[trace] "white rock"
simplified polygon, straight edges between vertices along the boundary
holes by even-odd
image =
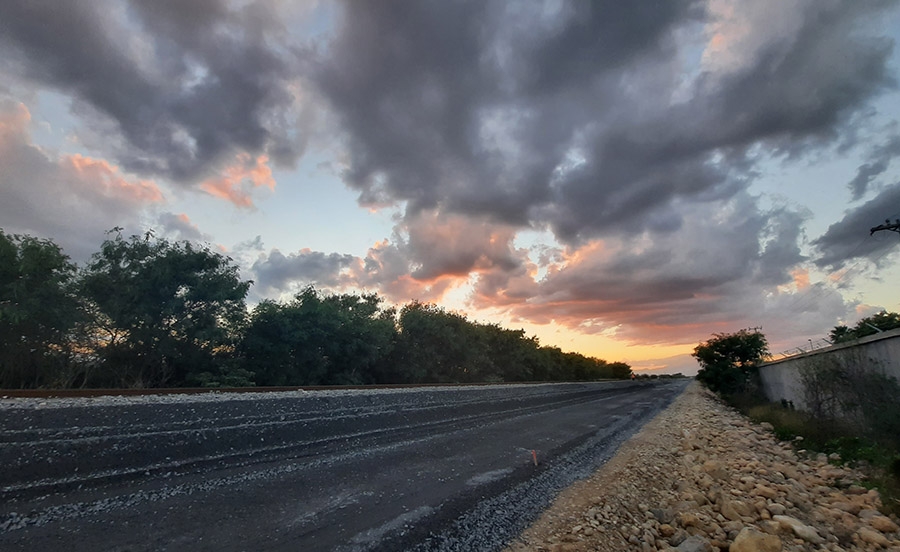
[[[777,515],[772,518],[779,523],[779,526],[786,530],[791,530],[797,536],[802,539],[815,544],[821,544],[825,541],[812,526],[811,527],[792,517],[783,515]]]

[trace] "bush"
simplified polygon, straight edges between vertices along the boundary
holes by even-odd
[[[698,345],[692,354],[701,366],[696,378],[713,391],[723,395],[730,395],[745,392],[751,392],[758,387],[755,378],[758,364],[768,356],[768,344],[764,335],[757,329],[746,329],[730,334],[715,334],[711,339]]]

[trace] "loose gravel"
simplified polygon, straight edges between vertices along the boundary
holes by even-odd
[[[900,519],[879,513],[881,502],[878,493],[858,485],[863,474],[839,465],[839,457],[810,454],[775,439],[768,424],[755,425],[695,383],[665,411],[625,444],[612,459],[588,479],[566,489],[536,523],[515,539],[506,552],[600,552],[676,550],[684,552],[872,551],[881,550],[900,552]]]

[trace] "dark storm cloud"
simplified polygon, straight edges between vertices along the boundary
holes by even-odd
[[[848,185],[854,201],[862,198],[868,190],[870,183],[876,178],[886,171],[894,157],[900,155],[900,136],[895,135],[885,143],[877,147],[871,152],[868,162],[861,165],[858,169],[857,174]]]
[[[877,263],[886,255],[898,247],[898,235],[892,232],[882,231],[870,237],[870,229],[889,219],[893,222],[895,218],[900,218],[900,182],[888,186],[875,197],[862,205],[846,212],[842,220],[829,226],[825,233],[812,242],[821,255],[815,261],[818,266],[839,269],[852,259],[868,259]]]
[[[753,178],[753,160],[746,151],[759,143],[768,151],[797,155],[810,146],[834,141],[856,112],[891,82],[885,63],[893,47],[889,40],[868,38],[857,29],[883,3],[808,3],[795,32],[765,40],[736,70],[701,72],[685,90],[682,59],[678,58],[678,33],[695,32],[706,16],[699,2],[629,2],[561,3],[556,5],[447,2],[388,3],[348,2],[339,30],[315,77],[342,124],[350,154],[346,182],[360,191],[364,205],[408,201],[408,213],[437,208],[458,213],[487,215],[505,223],[549,225],[559,238],[571,242],[597,236],[645,230],[670,231],[682,224],[672,201],[734,194]]]
[[[695,119],[700,146],[743,145],[761,141],[792,154],[809,145],[810,140],[835,139],[839,124],[848,123],[848,117],[866,104],[868,100],[894,82],[886,64],[894,46],[889,38],[874,38],[860,33],[860,22],[886,4],[842,2],[830,4],[810,2],[804,11],[802,23],[793,35],[773,40],[762,47],[753,63],[745,69],[723,79],[715,79],[710,74],[701,79],[692,115],[709,114]]]
[[[287,86],[295,73],[287,59],[270,44],[279,40],[284,30],[264,3],[232,9],[227,2],[216,0],[170,0],[124,4],[75,0],[64,2],[12,0],[0,7],[0,43],[4,50],[8,70],[73,97],[75,110],[85,115],[102,114],[118,136],[105,136],[105,147],[112,149],[117,161],[129,170],[188,182],[206,177],[211,167],[240,151],[269,154],[275,161],[290,163],[299,155],[303,140],[291,137],[293,121],[287,119],[293,100]]]
[[[277,250],[271,251],[268,255],[262,256],[253,264],[252,269],[258,286],[264,290],[277,291],[286,291],[296,284],[316,284],[327,287],[338,286],[340,279],[340,272],[354,263],[356,258],[351,255],[334,253],[328,254],[321,252],[304,249],[295,253],[291,253],[286,256]]]
[[[668,2],[659,11],[623,2],[584,4],[561,4],[562,12],[546,15],[539,4],[419,2],[413,4],[349,3],[330,57],[323,62],[318,79],[346,129],[351,160],[346,182],[361,191],[362,202],[410,201],[410,213],[439,206],[461,213],[486,213],[501,221],[523,224],[535,216],[534,209],[557,202],[553,180],[570,149],[578,147],[583,126],[593,124],[607,114],[624,93],[605,81],[605,73],[621,71],[625,63],[658,54],[672,25],[690,12],[690,3]]]
[[[863,105],[891,82],[885,64],[893,44],[860,31],[867,18],[891,2],[814,2],[780,7],[785,11],[800,10],[798,27],[784,37],[759,28],[759,46],[727,72],[700,66],[685,80],[701,45],[685,43],[685,36],[698,35],[711,17],[701,0],[654,2],[347,2],[330,42],[322,47],[302,48],[287,28],[281,6],[271,3],[233,3],[222,0],[168,0],[111,4],[86,1],[57,2],[17,0],[3,4],[0,31],[5,69],[71,96],[78,114],[103,114],[96,136],[124,169],[192,183],[211,177],[238,154],[265,155],[278,164],[292,164],[307,146],[306,105],[326,100],[348,151],[345,179],[366,206],[406,202],[409,217],[425,209],[486,217],[509,225],[547,227],[569,243],[609,234],[675,231],[683,223],[673,201],[730,196],[753,179],[752,146],[796,155],[814,143],[834,140]],[[862,189],[880,166],[877,158],[853,186]],[[310,87],[298,100],[298,81]]]

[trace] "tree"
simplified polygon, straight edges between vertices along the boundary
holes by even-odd
[[[852,329],[845,325],[837,325],[829,332],[829,341],[833,344],[855,340],[856,337]]]
[[[186,241],[176,242],[154,237],[149,231],[143,237],[135,236],[125,239],[119,234],[103,242],[100,251],[94,255],[81,278],[81,292],[90,301],[97,319],[96,327],[103,332],[98,337],[96,354],[108,379],[101,384],[142,387],[214,384],[220,380],[245,381],[248,374],[242,372],[230,373],[237,366],[226,361],[231,357],[238,333],[246,317],[245,298],[251,282],[240,281],[237,268],[228,257]]]
[[[831,342],[835,344],[854,340],[884,331],[900,328],[900,313],[884,311],[882,311],[871,316],[863,318],[852,328],[846,326],[840,325],[832,329],[829,335]]]
[[[291,302],[284,304],[272,301],[263,301],[253,311],[240,347],[240,352],[247,368],[255,373],[255,382],[260,385],[368,384],[383,381],[383,363],[393,347],[396,336],[393,309],[381,309],[381,299],[375,295],[338,294],[323,295],[310,286],[297,294]]]
[[[0,388],[30,388],[60,384],[66,377],[65,372],[71,358],[68,334],[77,323],[80,315],[79,305],[71,287],[76,267],[54,242],[29,236],[9,235],[0,230]]]
[[[487,349],[485,338],[465,316],[447,311],[436,305],[414,301],[404,306],[399,313],[399,335],[395,358],[395,377],[406,383],[464,383],[491,379],[494,372]]]
[[[692,354],[701,366],[697,378],[715,392],[726,394],[732,394],[748,390],[751,383],[751,376],[756,373],[757,367],[769,355],[767,339],[758,329],[744,329],[735,333],[727,334],[714,334],[712,338],[699,344]]]

